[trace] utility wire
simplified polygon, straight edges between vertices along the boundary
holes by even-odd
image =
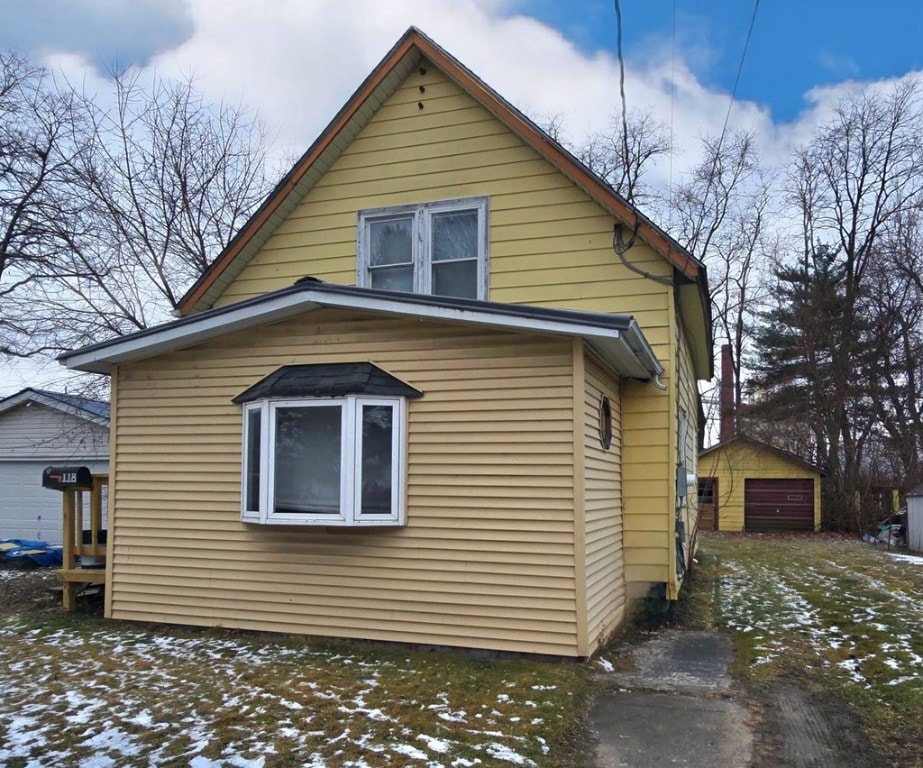
[[[675,131],[674,126],[676,83],[676,0],[673,0],[672,9],[672,39],[671,72],[670,105],[670,148],[668,162],[668,201],[672,201],[673,169],[673,162],[675,150]],[[668,207],[669,224],[671,229],[673,224],[674,207],[671,203]]]
[[[708,199],[714,185],[718,162],[720,158],[722,146],[725,139],[731,111],[736,98],[736,94],[753,31],[760,3],[760,0],[755,0],[753,11],[731,94],[731,96],[720,136],[713,155],[712,167],[707,180],[706,188],[701,201],[703,208],[707,205]],[[704,258],[704,254],[697,254],[699,259]]]
[[[625,72],[622,39],[622,18],[619,0],[614,0],[617,25],[617,55],[620,72],[620,88],[621,106],[623,157],[626,163],[629,155],[628,138],[627,111],[625,89]],[[630,203],[632,202],[633,193],[632,184],[629,183],[625,196]]]
[[[665,285],[673,286],[672,278],[655,275],[637,267],[627,260],[626,253],[634,244],[640,224],[640,218],[636,209],[634,230],[628,242],[624,240],[622,223],[615,223],[613,233],[613,249],[625,267],[631,271],[643,277]],[[627,110],[624,83],[625,73],[622,40],[622,20],[619,0],[614,0],[617,26],[617,53],[620,71],[620,91],[621,101],[623,158],[626,163],[629,155],[628,140]],[[629,204],[633,207],[633,186],[630,182],[625,197]]]
[[[760,3],[760,0],[755,0],[754,8],[752,14],[748,31],[738,67],[730,99],[721,134],[719,140],[715,157],[716,163],[726,133],[732,108],[736,98],[736,94],[753,31]]]

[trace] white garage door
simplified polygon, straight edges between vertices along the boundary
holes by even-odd
[[[60,544],[62,537],[62,493],[42,488],[41,479],[43,469],[55,462],[43,461],[0,461],[0,539],[31,539]],[[103,473],[108,471],[108,462],[73,462],[90,468],[93,473]]]

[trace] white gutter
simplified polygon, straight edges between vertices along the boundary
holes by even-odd
[[[591,322],[581,323],[577,311],[574,320],[526,316],[498,311],[490,306],[465,308],[441,305],[430,301],[421,302],[384,297],[377,293],[360,293],[359,289],[328,290],[301,286],[297,289],[205,313],[63,355],[59,359],[67,368],[107,374],[118,364],[144,359],[193,345],[234,332],[266,324],[322,308],[348,309],[432,320],[473,324],[500,329],[582,337],[620,372],[633,378],[653,379],[664,371],[633,318],[624,330],[602,327]]]

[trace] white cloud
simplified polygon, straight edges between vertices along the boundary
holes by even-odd
[[[573,140],[606,128],[620,109],[618,63],[609,52],[585,53],[556,30],[522,14],[523,3],[500,0],[444,0],[437,4],[411,0],[393,0],[387,4],[360,0],[346,4],[330,0],[307,3],[291,0],[275,4],[271,13],[247,0],[190,0],[196,33],[178,49],[159,55],[153,64],[162,75],[195,74],[203,90],[213,99],[225,98],[255,106],[292,152],[305,149],[409,25],[416,25],[509,100],[535,116],[559,114],[566,116],[565,134]],[[626,90],[630,107],[651,111],[672,126],[677,154],[672,163],[674,182],[696,161],[700,137],[722,131],[730,94],[704,86],[679,55],[674,66],[669,48],[651,39],[642,56],[627,61]],[[780,162],[787,153],[792,126],[775,125],[767,108],[755,103],[738,101],[733,106],[729,125],[754,131],[771,161]],[[659,182],[669,183],[669,163],[657,170]],[[706,57],[701,39],[696,45],[695,59]]]
[[[188,0],[186,9],[195,32],[181,44],[156,56],[147,69],[165,76],[194,76],[209,99],[235,101],[253,106],[278,133],[286,154],[303,151],[408,27],[415,24],[510,101],[535,116],[565,115],[565,134],[572,140],[606,128],[620,109],[618,64],[610,52],[584,52],[558,31],[523,14],[527,5],[523,0],[442,0],[438,4],[416,0],[353,0],[345,4],[340,0],[279,0],[269,7],[246,0]],[[700,137],[721,132],[731,96],[701,83],[685,61],[708,58],[702,36],[689,32],[674,64],[669,44],[650,38],[626,63],[626,92],[630,107],[652,112],[672,127],[677,154],[672,162],[674,183],[696,161]],[[805,139],[830,110],[840,89],[857,87],[852,83],[817,89],[806,95],[808,106],[794,123],[775,124],[767,107],[753,102],[736,101],[728,125],[753,132],[771,165],[783,163],[793,143]],[[73,79],[78,73],[75,56],[54,59]],[[669,163],[657,170],[659,182],[669,183]]]
[[[584,52],[556,30],[524,14],[529,4],[523,0],[390,0],[387,4],[372,0],[278,0],[270,5],[238,0],[144,0],[144,8],[182,9],[195,32],[155,57],[145,70],[169,77],[194,75],[208,99],[240,102],[255,107],[290,149],[300,152],[308,146],[407,27],[415,24],[509,100],[534,115],[564,114],[567,134],[572,140],[606,128],[620,109],[618,64],[610,52]],[[650,111],[672,127],[677,154],[673,162],[675,178],[695,162],[700,137],[721,132],[731,96],[701,83],[686,62],[708,59],[706,36],[686,29],[674,64],[669,43],[652,38],[633,48],[633,57],[626,62],[626,92],[630,107]],[[766,106],[738,100],[732,108],[729,126],[753,131],[771,164],[783,163],[792,144],[805,139],[841,95],[869,84],[849,81],[812,90],[806,96],[806,109],[794,122],[776,124]],[[59,55],[46,59],[75,79],[82,77],[86,58]],[[101,84],[90,74],[88,82],[92,90]]]
[[[0,47],[10,47],[30,55],[41,56],[64,52],[82,55],[102,70],[148,64],[154,55],[177,45],[192,34],[193,29],[185,0],[132,0],[131,4],[120,0],[45,0],[40,3],[23,2],[5,3],[2,13],[3,23],[0,27]]]

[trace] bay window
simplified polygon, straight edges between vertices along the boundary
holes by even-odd
[[[333,526],[400,525],[404,523],[404,449],[406,410],[406,398],[351,395],[333,398],[264,399],[244,404],[244,441],[242,483],[242,518],[244,522]]]
[[[423,396],[422,392],[370,362],[283,365],[231,400],[242,408],[241,520],[248,523],[291,525],[350,526],[388,526],[405,524],[406,440],[407,402]]]

